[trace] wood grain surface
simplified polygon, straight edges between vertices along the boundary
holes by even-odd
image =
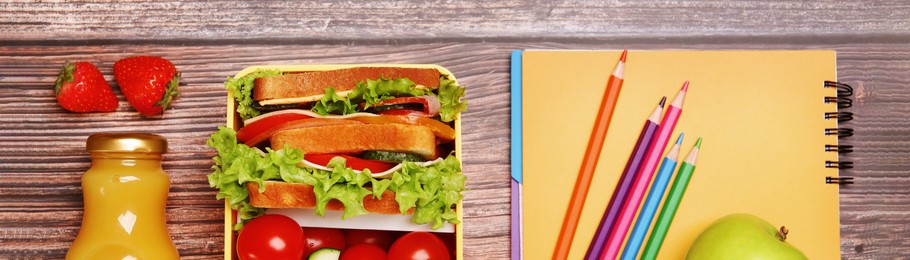
[[[870,34],[906,34],[910,23],[910,6],[904,0],[862,1],[788,1],[782,0],[760,1],[711,1],[699,0],[665,1],[646,0],[626,1],[506,0],[499,1],[457,0],[403,1],[399,0],[359,1],[165,1],[132,0],[112,2],[95,0],[65,1],[36,1],[15,0],[0,2],[0,22],[0,32],[5,32],[7,37],[29,40],[164,39],[209,39],[213,40],[265,38],[274,39],[376,39],[393,41],[414,38],[556,37],[732,35],[794,35],[809,34],[832,35],[857,33]]]
[[[172,177],[167,212],[170,233],[184,259],[218,259],[222,254],[222,205],[206,182],[214,152],[203,142],[225,119],[223,80],[249,65],[274,64],[377,63],[435,63],[449,68],[467,88],[470,110],[464,114],[464,164],[470,190],[465,193],[465,259],[505,259],[509,257],[509,50],[530,48],[567,49],[837,49],[839,79],[856,87],[854,111],[857,119],[841,124],[856,129],[856,135],[840,141],[858,147],[841,159],[855,161],[857,166],[840,174],[855,177],[857,183],[841,189],[841,255],[846,259],[910,259],[910,101],[910,3],[902,0],[866,1],[721,1],[699,0],[669,1],[546,1],[542,0],[468,1],[373,1],[367,4],[350,1],[116,1],[12,1],[0,1],[0,259],[62,258],[76,236],[83,212],[80,177],[90,164],[83,142],[89,134],[108,131],[141,131],[163,134],[171,144],[163,165]],[[183,94],[161,118],[143,118],[129,106],[114,83],[111,66],[117,59],[139,54],[166,56],[184,73]],[[113,113],[74,114],[58,107],[51,88],[60,65],[66,61],[89,60],[99,67],[120,98],[119,108]]]

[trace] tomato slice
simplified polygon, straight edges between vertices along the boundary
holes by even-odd
[[[369,169],[373,173],[383,172],[392,168],[396,165],[395,164],[379,161],[362,159],[346,155],[334,154],[304,154],[304,159],[308,161],[319,165],[326,166],[333,157],[341,157],[346,159],[346,166],[356,170],[360,170]]]
[[[448,142],[454,140],[455,136],[455,130],[447,124],[430,118],[419,116],[395,115],[382,115],[378,116],[367,116],[348,118],[352,120],[370,124],[394,123],[424,126],[430,128],[436,137],[441,139],[442,142]],[[406,111],[417,112],[417,111],[406,110]]]
[[[334,125],[357,124],[362,124],[361,122],[343,119],[321,118],[305,118],[286,122],[279,124],[273,126],[244,141],[244,144],[248,146],[254,146],[264,141],[269,138],[275,133],[279,131],[291,129]]]
[[[423,117],[430,117],[434,116],[421,111],[410,110],[404,109],[394,109],[392,110],[381,111],[377,114],[384,115],[398,115],[402,116]]]
[[[311,118],[311,116],[300,114],[287,113],[289,114],[279,114],[270,116],[257,120],[254,122],[241,128],[237,133],[237,139],[242,142],[249,140],[258,134],[263,132],[279,124],[290,121]]]

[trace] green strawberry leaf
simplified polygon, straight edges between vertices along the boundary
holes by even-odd
[[[74,82],[74,75],[73,75],[75,68],[75,64],[67,61],[63,67],[61,67],[59,75],[55,82],[55,95],[59,95],[62,87],[65,82]]]
[[[168,107],[172,100],[180,95],[178,88],[181,78],[180,73],[176,73],[173,78],[168,84],[162,99],[155,103],[154,105],[162,107],[162,113]]]

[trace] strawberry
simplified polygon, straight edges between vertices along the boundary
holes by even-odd
[[[137,56],[122,59],[116,62],[113,67],[115,79],[123,93],[132,107],[133,107],[143,115],[148,117],[162,114],[175,97],[179,96],[178,88],[180,77],[172,63],[164,58],[151,56]]]
[[[103,76],[96,66],[88,62],[80,62],[72,63],[66,62],[61,69],[58,77],[55,83],[55,94],[59,103],[64,109],[74,112],[111,112],[116,110],[118,105],[118,101],[110,86],[105,80]]]

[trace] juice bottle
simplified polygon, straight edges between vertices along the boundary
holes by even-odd
[[[167,142],[162,136],[148,134],[94,134],[88,138],[86,147],[92,159],[92,167],[82,176],[82,185],[85,210],[80,231],[66,256],[67,260],[88,259],[96,260],[105,259],[129,260],[148,259],[178,259],[179,255],[171,239],[166,226],[165,208],[169,185],[169,176],[161,168],[161,154],[167,151]]]

